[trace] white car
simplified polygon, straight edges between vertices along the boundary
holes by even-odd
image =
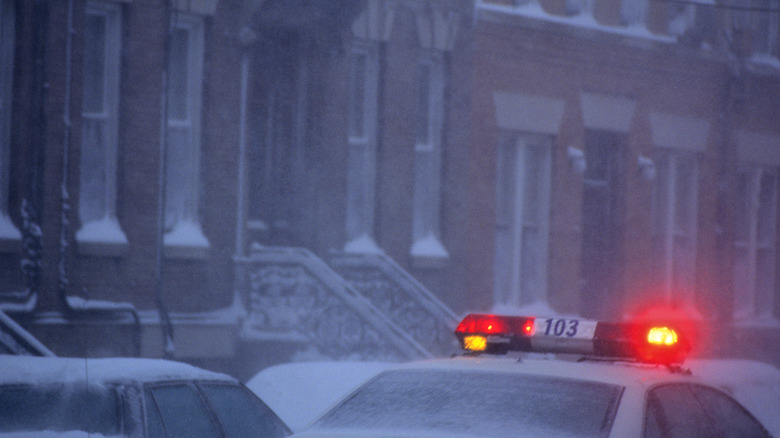
[[[372,378],[380,372],[397,364],[378,362],[321,362],[300,362],[279,364],[263,369],[246,382],[246,386],[262,399],[293,431],[299,431],[323,414],[334,404],[359,386]]]
[[[266,438],[284,437],[291,433],[284,423],[256,396],[232,377],[176,362],[154,359],[115,358],[91,359],[16,356],[0,355],[0,437],[100,437],[161,438],[165,437]]]
[[[705,381],[681,365],[689,346],[679,329],[665,325],[603,323],[576,319],[505,317],[490,315],[469,315],[458,327],[456,334],[464,347],[472,352],[460,357],[403,364],[384,371],[353,392],[296,437],[646,437],[772,437],[760,421],[726,391]],[[508,354],[498,357],[484,353],[489,351]]]

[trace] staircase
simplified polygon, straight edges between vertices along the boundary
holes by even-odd
[[[334,253],[325,261],[306,249],[299,248],[254,246],[249,256],[236,258],[237,292],[247,313],[240,325],[240,338],[249,341],[277,341],[298,345],[300,350],[315,349],[323,356],[336,360],[356,360],[401,361],[448,355],[455,351],[453,332],[456,322],[456,316],[420,284],[387,256]]]

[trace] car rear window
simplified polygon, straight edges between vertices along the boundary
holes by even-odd
[[[120,432],[120,420],[119,399],[114,389],[97,385],[74,384],[70,385],[58,384],[40,386],[28,385],[0,387],[0,432],[27,431],[81,431],[105,435],[114,435]]]
[[[522,430],[522,436],[601,437],[608,436],[623,388],[615,385],[572,379],[494,372],[480,372],[453,370],[396,370],[383,373],[362,387],[317,422],[315,429],[364,429],[406,432],[419,431],[427,433],[459,433],[498,437],[517,437]]]
[[[286,428],[276,416],[253,395],[238,385],[212,384],[204,384],[200,387],[205,393],[223,428],[226,438],[252,438],[257,437],[274,438],[283,437],[289,434]]]

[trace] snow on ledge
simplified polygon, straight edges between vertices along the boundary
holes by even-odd
[[[107,216],[101,219],[87,222],[83,224],[76,234],[76,240],[80,242],[93,242],[119,244],[127,244],[128,241],[117,220],[115,217]]]
[[[450,255],[444,246],[434,234],[430,233],[425,237],[414,242],[411,249],[411,255],[415,257],[449,258]]]
[[[191,220],[184,220],[176,223],[171,230],[163,236],[163,243],[165,256],[169,258],[190,259],[207,259],[209,256],[210,245],[208,240],[203,233],[199,223]]]
[[[347,253],[380,255],[385,253],[379,248],[372,238],[366,234],[361,235],[361,236],[346,243],[343,251]]]
[[[119,310],[134,310],[135,308],[132,304],[125,302],[119,302],[95,300],[89,300],[76,296],[68,296],[66,299],[69,306],[75,310],[98,310],[102,311]]]
[[[21,233],[16,227],[8,216],[4,213],[0,212],[0,239],[15,240],[21,240]]]
[[[188,220],[184,220],[175,224],[171,230],[164,235],[164,245],[169,246],[182,246],[207,248],[209,247],[209,243],[202,231],[200,224],[194,221]]]

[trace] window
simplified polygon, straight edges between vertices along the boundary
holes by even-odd
[[[656,161],[656,174],[653,204],[653,235],[656,254],[657,272],[661,281],[661,289],[668,300],[677,303],[692,304],[695,284],[696,236],[697,224],[697,182],[698,166],[695,154],[688,154],[664,149],[660,149]]]
[[[581,268],[584,281],[582,299],[586,314],[598,318],[603,318],[617,311],[617,303],[621,293],[619,284],[622,267],[623,221],[622,201],[624,196],[621,171],[626,140],[625,135],[612,131],[588,130],[585,139],[585,162],[588,164],[584,173],[582,207],[583,218]]]
[[[703,385],[693,384],[667,384],[654,387],[648,394],[644,438],[667,438],[703,436],[752,437],[770,437],[768,433],[758,421],[741,405],[723,392]]]
[[[209,244],[202,232],[198,216],[199,197],[200,133],[204,46],[203,23],[202,18],[185,14],[175,14],[174,29],[170,43],[168,74],[168,120],[166,141],[165,230],[164,242],[167,256],[204,256],[203,250],[208,248]]]
[[[738,175],[737,186],[737,198],[738,206],[735,210],[736,216],[734,291],[736,316],[741,319],[755,317],[771,317],[774,306],[776,246],[777,196],[778,173],[776,168],[753,167],[741,170]]]
[[[777,3],[764,0],[741,0],[736,2],[735,7],[731,17],[733,29],[737,31],[749,33],[752,37],[753,51],[754,58],[758,59],[770,57],[777,57],[778,35],[778,17],[780,14]]]
[[[441,189],[441,165],[444,100],[444,71],[443,58],[437,54],[423,57],[418,64],[418,91],[415,154],[413,229],[413,243],[411,254],[419,260],[426,259],[442,259],[450,256],[441,242],[439,225],[440,219]]]
[[[36,431],[63,431],[81,431],[102,436],[114,436],[121,432],[120,407],[120,398],[115,389],[101,385],[87,385],[80,381],[76,383],[43,383],[31,385],[0,386],[0,436],[10,432],[11,437],[16,435],[12,432],[18,432],[24,435],[34,436]]]
[[[753,1],[754,5],[757,9],[763,6],[763,9],[753,12],[755,33],[754,42],[754,56],[759,57],[777,57],[778,37],[778,21],[780,4],[776,2],[769,2],[770,7],[767,8],[767,1]]]
[[[84,29],[84,47],[82,93],[82,126],[79,198],[79,215],[82,225],[76,235],[80,252],[96,252],[99,243],[114,244],[126,244],[127,240],[118,223],[116,212],[119,87],[121,44],[121,10],[119,5],[111,3],[91,2],[87,5]]]
[[[647,0],[622,0],[621,5],[621,20],[623,25],[630,26],[646,26],[646,16],[648,5]]]
[[[696,9],[695,5],[691,4],[676,2],[668,2],[668,14],[669,18],[668,25],[668,31],[670,35],[681,37],[695,24],[695,17]]]
[[[219,437],[220,433],[210,417],[209,413],[200,396],[192,386],[182,384],[153,387],[146,392],[146,406],[148,435],[153,438],[166,436],[171,437]]]
[[[15,39],[13,0],[0,0],[0,239],[21,240],[21,234],[9,217],[9,187],[11,124],[11,118],[13,87],[13,74]]]
[[[647,400],[646,418],[644,438],[663,438],[719,436],[712,423],[714,419],[709,418],[701,405],[696,399],[687,384],[669,384],[656,387],[650,391]]]
[[[282,437],[287,435],[287,431],[275,415],[255,397],[247,391],[236,385],[210,384],[205,384],[200,387],[206,395],[213,410],[219,420],[226,438]]]
[[[549,137],[526,135],[520,136],[505,134],[498,151],[495,251],[494,286],[495,304],[518,306],[546,300],[548,241],[551,173],[551,142]]]
[[[379,63],[378,46],[366,44],[353,47],[349,57],[349,82],[348,141],[349,147],[347,169],[347,210],[346,227],[347,243],[344,250],[358,252],[374,252],[379,251],[373,239],[376,170],[377,114]]]
[[[581,15],[591,17],[593,16],[593,0],[565,0],[565,11],[567,15]]]

